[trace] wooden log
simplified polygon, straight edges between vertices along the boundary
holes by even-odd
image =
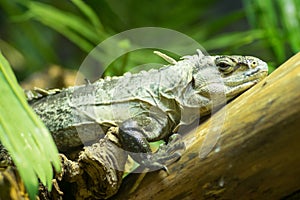
[[[138,186],[136,190],[131,190],[137,179],[138,174],[132,174],[125,178],[119,191],[112,199],[133,199],[137,200],[158,199],[279,199],[287,196],[300,189],[300,67],[300,52],[286,62],[261,82],[240,96],[218,112],[194,131],[184,136],[187,146],[187,150],[179,161],[169,166],[170,175],[162,171],[147,173]],[[205,159],[200,159],[199,154],[200,148],[206,135],[211,131],[213,126],[212,122],[221,121],[226,116],[221,128],[221,135],[215,148],[209,153]]]

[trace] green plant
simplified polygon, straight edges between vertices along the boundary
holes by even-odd
[[[53,174],[52,164],[58,172],[60,169],[60,162],[57,149],[53,141],[49,132],[27,103],[23,92],[18,84],[14,75],[8,63],[0,52],[0,91],[1,95],[0,102],[0,140],[10,154],[25,185],[31,199],[34,199],[38,190],[39,180],[51,190]]]
[[[265,41],[273,53],[274,55],[272,56],[277,63],[281,63],[294,53],[297,53],[300,49],[300,12],[299,14],[300,6],[300,1],[296,0],[263,0],[265,1],[257,0],[244,0],[245,8],[249,22],[253,28],[259,29],[263,32]]]

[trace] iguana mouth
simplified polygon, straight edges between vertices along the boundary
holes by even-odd
[[[244,76],[251,76],[258,73],[259,72],[261,72],[264,76],[264,72],[267,73],[268,73],[268,68],[265,66],[259,66],[253,70],[248,71],[244,73]]]
[[[233,80],[228,79],[224,79],[224,84],[229,87],[233,87],[238,86],[243,84],[252,82],[256,83],[263,79],[268,73],[269,72],[265,71],[255,70],[256,71],[246,73],[246,72],[244,73],[242,78],[237,79]]]
[[[252,71],[249,71],[244,73],[245,76],[250,76],[257,73],[259,71],[260,71],[258,68]]]
[[[256,67],[251,69],[251,68],[248,64],[248,70],[244,72],[240,71],[241,72],[236,72],[236,76],[235,77],[237,78],[231,78],[235,76],[233,75],[235,72],[233,72],[232,76],[224,77],[224,84],[230,87],[234,87],[242,84],[247,83],[253,82],[254,84],[258,82],[268,75],[268,66],[266,62],[260,61]]]

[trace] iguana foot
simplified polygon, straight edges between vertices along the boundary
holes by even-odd
[[[165,143],[161,144],[158,150],[154,153],[150,153],[144,157],[147,157],[140,163],[151,170],[155,170],[162,169],[166,171],[168,174],[168,168],[165,166],[177,161],[181,158],[182,152],[184,149],[185,151],[185,145],[179,134],[173,134],[172,137],[171,135],[167,144]]]
[[[132,120],[129,120],[122,123],[122,124],[119,128],[119,136],[121,145],[124,150],[128,151],[129,155],[137,162],[143,166],[152,170],[156,170],[163,169],[167,170],[165,166],[177,160],[181,157],[181,151],[185,149],[185,145],[178,134],[174,134],[170,136],[167,144],[162,144],[157,151],[153,153],[151,150],[148,136],[151,135],[143,130],[145,129],[140,128],[136,121]]]

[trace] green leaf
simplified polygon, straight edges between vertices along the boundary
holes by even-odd
[[[249,30],[251,31],[239,32],[232,32],[217,36],[218,37],[213,38],[202,43],[206,50],[209,50],[221,48],[229,48],[233,46],[240,46],[245,45],[251,43],[256,40],[261,39],[265,37],[264,32],[259,30]]]
[[[92,24],[95,29],[98,33],[98,34],[102,34],[103,30],[103,27],[100,21],[100,20],[96,14],[84,1],[80,0],[72,0],[73,3],[85,14]]]
[[[27,12],[18,18],[29,19],[34,19],[50,27],[63,35],[81,48],[84,52],[90,52],[93,48],[96,45],[102,40],[108,36],[102,31],[102,27],[100,21],[96,17],[94,13],[83,3],[78,3],[76,0],[78,7],[80,5],[81,10],[87,15],[92,22],[91,24],[83,18],[72,13],[68,12],[58,9],[53,6],[47,4],[34,1],[26,2],[19,2],[29,9]]]
[[[288,38],[289,42],[290,43],[292,48],[295,53],[299,51],[300,49],[300,39],[299,35],[300,27],[300,21],[299,23],[300,17],[299,11],[300,7],[300,2],[296,0],[281,0],[279,1],[278,2],[280,11],[282,16],[281,18],[283,26]]]
[[[245,9],[247,14],[248,19],[253,27],[257,29],[260,29],[265,32],[267,42],[270,48],[274,54],[274,59],[276,59],[278,63],[281,63],[289,57],[292,53],[297,53],[300,49],[300,36],[299,38],[300,22],[299,24],[300,16],[299,12],[300,6],[300,2],[297,0],[263,0],[265,1],[257,0],[244,0]]]
[[[50,134],[44,125],[35,114],[28,104],[22,90],[19,86],[15,77],[8,63],[0,52],[0,91],[1,95],[0,100],[0,141],[8,150],[19,172],[31,199],[34,199],[38,189],[38,178],[51,191],[51,183],[53,176],[52,164],[54,166],[55,170],[60,171],[60,161],[58,155],[58,151]]]

